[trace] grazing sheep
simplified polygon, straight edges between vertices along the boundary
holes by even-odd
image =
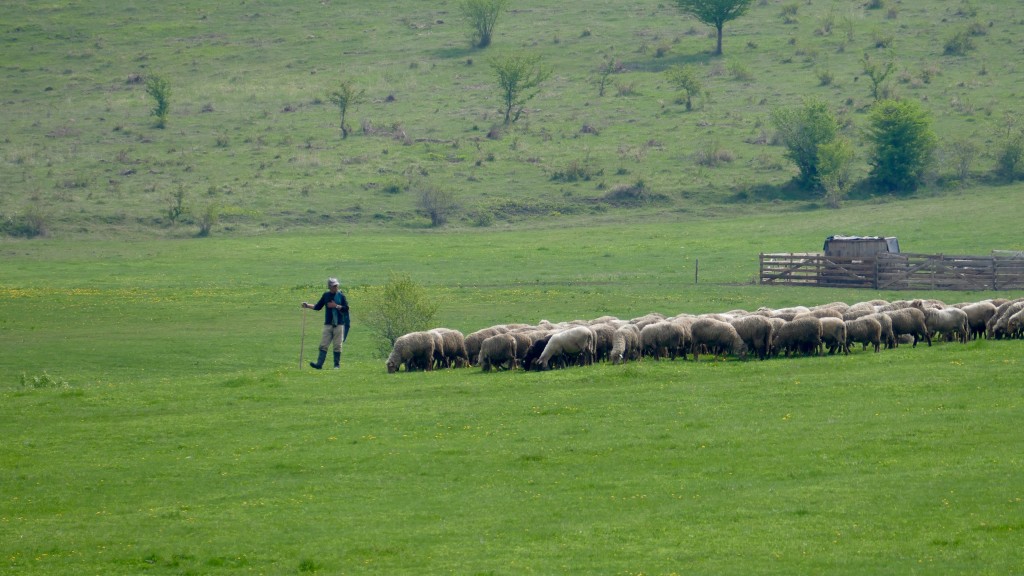
[[[476,363],[478,359],[481,344],[483,340],[499,333],[498,327],[488,327],[473,332],[466,336],[464,341],[468,357],[471,363]]]
[[[443,336],[438,332],[434,330],[426,331],[434,340],[434,347],[432,363],[432,368],[439,368],[444,366],[444,343]]]
[[[799,314],[794,318],[798,318],[807,315],[816,317],[820,319],[827,318],[834,318],[843,319],[845,315],[841,311],[831,308],[820,308],[804,313]]]
[[[540,357],[550,338],[553,333],[549,331],[545,331],[544,335],[536,336],[527,351],[523,356],[522,363],[522,368],[527,371],[537,369],[536,362]]]
[[[478,362],[484,372],[489,372],[491,368],[514,370],[516,366],[516,358],[517,340],[512,334],[504,333],[489,337],[482,342],[478,358]]]
[[[643,316],[631,319],[629,322],[638,327],[636,328],[641,329],[645,326],[657,322],[666,320],[665,316],[659,313],[651,313]]]
[[[896,337],[893,331],[893,326],[891,317],[884,313],[878,312],[865,317],[875,319],[880,323],[882,330],[882,339],[885,343],[887,350],[896,347]]]
[[[1024,299],[1019,299],[1004,303],[998,307],[996,312],[989,321],[986,328],[986,333],[989,338],[1001,339],[1006,334],[1009,318],[1024,308]]]
[[[776,331],[773,343],[774,354],[784,353],[788,357],[792,353],[818,354],[822,344],[822,327],[821,320],[813,316],[805,315],[788,322]]]
[[[825,309],[832,309],[837,311],[841,313],[845,313],[851,306],[843,302],[838,301],[812,307],[811,308],[812,311],[816,310]]]
[[[605,323],[590,325],[595,334],[595,361],[598,362],[608,359],[613,345],[613,338],[616,330],[611,324]]]
[[[541,370],[547,370],[552,357],[564,355],[577,356],[584,365],[593,363],[595,352],[595,342],[596,338],[593,330],[586,326],[577,326],[559,332],[551,336],[541,355],[534,364]]]
[[[770,351],[775,329],[773,322],[765,316],[754,314],[734,319],[731,324],[734,328],[749,350],[756,354],[760,360],[764,360]]]
[[[828,355],[833,355],[837,350],[842,351],[844,355],[849,355],[848,334],[845,322],[842,318],[832,317],[824,317],[820,319],[822,330],[822,343],[828,350]]]
[[[438,348],[436,338],[434,357],[436,366],[447,367],[461,367],[469,365],[468,356],[465,347],[465,339],[461,331],[445,328],[436,328],[429,331],[441,337],[440,354]],[[440,361],[437,361],[440,356]]]
[[[626,324],[616,330],[613,336],[613,345],[610,355],[613,364],[618,364],[626,361],[637,360],[641,355],[640,332],[634,324]]]
[[[420,369],[428,371],[432,370],[435,340],[433,335],[428,332],[413,332],[399,337],[395,342],[391,353],[386,363],[388,373],[396,373],[404,363],[407,372]]]
[[[985,334],[985,328],[988,321],[996,312],[997,306],[990,301],[983,301],[964,305],[961,309],[968,315],[968,323],[970,331],[970,338],[976,339]]]
[[[667,321],[662,321],[644,326],[640,333],[640,338],[642,353],[658,360],[663,356],[667,356],[672,360],[681,355],[686,360],[685,348],[689,343],[689,333],[683,325]]]
[[[880,348],[882,337],[882,326],[878,319],[873,317],[863,317],[852,320],[845,321],[847,334],[847,351],[851,342],[862,344],[862,350],[866,348],[868,344],[872,344],[876,353],[880,352]]]
[[[930,347],[931,345],[931,338],[927,329],[924,312],[918,307],[909,305],[906,307],[883,312],[890,317],[892,321],[893,334],[898,344],[901,335],[912,335],[914,348],[920,339],[925,339]]]
[[[735,329],[730,323],[715,319],[702,317],[694,321],[691,327],[691,351],[694,361],[698,360],[700,353],[704,350],[714,354],[719,351],[743,357],[747,353],[746,345]]]
[[[926,308],[924,312],[927,329],[930,337],[944,334],[950,339],[955,338],[962,343],[966,343],[970,332],[967,313],[957,308],[947,308],[943,309],[933,308]]]
[[[1024,310],[1021,310],[1009,317],[1007,321],[1007,325],[1005,333],[1008,338],[1019,338],[1024,337]]]
[[[508,334],[512,336],[516,341],[516,355],[517,365],[521,366],[526,354],[533,342],[533,329],[524,328],[511,331]]]
[[[771,314],[772,316],[785,319],[787,321],[793,320],[797,315],[810,312],[809,308],[802,306],[795,306],[797,307],[792,307],[774,310]]]

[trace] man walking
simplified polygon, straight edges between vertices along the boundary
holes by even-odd
[[[349,308],[346,297],[340,290],[338,280],[332,276],[327,283],[328,291],[324,293],[315,305],[311,305],[307,302],[302,302],[302,308],[311,308],[315,310],[325,309],[325,321],[319,348],[319,354],[317,362],[310,362],[310,366],[318,370],[322,368],[328,351],[333,341],[334,353],[334,369],[340,368],[340,360],[343,342],[347,339],[350,324],[349,313]]]

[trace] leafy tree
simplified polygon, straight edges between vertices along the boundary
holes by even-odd
[[[841,137],[836,137],[832,141],[819,145],[817,167],[819,180],[825,191],[825,198],[830,208],[839,208],[852,184],[852,166],[855,155],[854,147],[848,139]]]
[[[167,119],[169,112],[171,90],[169,82],[163,77],[156,75],[149,75],[145,81],[145,87],[146,91],[155,101],[155,105],[151,112],[152,116],[156,117],[157,121],[155,127],[162,129],[166,127]]]
[[[376,344],[376,351],[382,357],[386,357],[390,352],[396,339],[407,333],[428,329],[433,322],[438,308],[436,298],[432,298],[422,286],[413,281],[409,275],[392,272],[384,285],[372,291],[369,296],[365,314],[365,324],[373,336]]]
[[[838,126],[834,114],[824,100],[813,98],[804,101],[803,107],[788,109],[779,108],[772,111],[771,118],[781,142],[787,149],[786,157],[793,161],[799,170],[797,182],[800,187],[810,191],[819,185],[819,147],[833,141],[838,131]]]
[[[869,125],[866,132],[867,139],[873,148],[868,162],[872,166],[870,178],[878,190],[888,192],[909,192],[917,189],[931,164],[937,144],[937,138],[931,127],[931,118],[926,109],[915,100],[889,100],[878,101],[869,112]]]
[[[504,124],[508,125],[518,120],[523,110],[524,104],[538,94],[540,84],[550,76],[550,70],[542,65],[539,56],[531,56],[515,55],[500,59],[492,60],[491,65],[496,74],[503,104],[504,118]]]
[[[364,94],[364,90],[357,90],[351,81],[343,80],[338,90],[329,93],[328,100],[339,108],[340,116],[340,127],[342,134],[342,139],[346,139],[351,130],[346,121],[346,115],[350,107],[359,102]]]
[[[494,29],[498,18],[508,5],[508,0],[463,0],[459,5],[460,12],[470,21],[473,28],[473,46],[477,48],[485,48],[491,44]]]
[[[685,92],[685,103],[687,112],[693,109],[693,98],[701,93],[703,86],[697,70],[692,66],[677,66],[666,71],[667,79],[680,90]]]
[[[702,23],[715,27],[717,32],[717,42],[715,54],[720,56],[723,52],[722,47],[723,29],[726,22],[732,21],[745,13],[752,4],[754,0],[675,0],[676,5],[681,11],[694,17]]]

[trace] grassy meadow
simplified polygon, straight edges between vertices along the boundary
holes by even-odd
[[[1024,17],[1013,3],[891,1],[878,10],[846,3],[762,1],[726,28],[724,57],[712,57],[709,31],[665,3],[531,1],[517,4],[500,20],[492,48],[473,51],[455,2],[187,2],[6,2],[0,5],[0,120],[0,553],[3,574],[829,574],[1021,574],[1024,570],[1021,342],[985,340],[814,358],[640,362],[537,373],[458,370],[388,375],[361,317],[368,294],[393,272],[408,274],[439,303],[436,324],[468,332],[497,323],[687,313],[927,296],[953,302],[1024,294],[977,292],[908,293],[759,286],[758,252],[817,251],[828,234],[895,234],[906,252],[958,254],[1021,249],[1022,184],[994,178],[995,148],[1015,128]],[[795,171],[772,140],[769,110],[818,95],[833,105],[856,142],[872,97],[860,63],[865,53],[897,63],[889,89],[927,105],[946,154],[924,188],[909,196],[880,196],[860,188],[837,211],[787,186]],[[554,72],[519,122],[501,129],[489,59],[512,53],[537,53]],[[327,276],[339,276],[352,306],[353,326],[339,371],[301,368],[316,352],[321,316],[298,306],[319,296]],[[681,63],[700,67],[707,91],[687,113],[662,72]],[[357,133],[342,141],[328,93],[343,78],[367,91],[348,119]],[[169,79],[173,98],[167,129],[156,129],[141,79],[152,72]],[[457,204],[446,227],[433,228],[416,203],[424,186],[450,190]],[[969,141],[981,149],[966,181],[958,179],[948,146]],[[946,39],[970,29],[975,47],[963,55],[943,54]],[[596,70],[609,57],[622,64],[599,97]],[[614,190],[644,181],[642,202],[616,204]],[[208,237],[196,237],[201,217],[218,216]],[[17,232],[33,221],[46,233],[29,239]],[[572,168],[584,176],[572,182],[555,176]],[[868,171],[860,141],[858,175]]]

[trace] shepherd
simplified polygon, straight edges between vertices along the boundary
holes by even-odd
[[[344,293],[340,291],[338,278],[330,277],[327,282],[328,291],[324,293],[315,305],[311,305],[307,302],[302,303],[302,309],[311,308],[318,311],[324,308],[325,312],[325,321],[320,344],[318,361],[309,363],[311,367],[318,370],[322,369],[327,353],[333,341],[333,348],[334,368],[339,369],[343,342],[347,339],[350,326],[349,309],[348,303]]]

